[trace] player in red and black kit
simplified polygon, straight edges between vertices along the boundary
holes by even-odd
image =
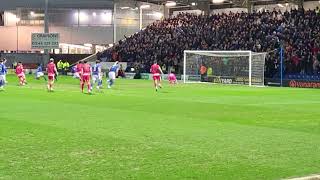
[[[156,91],[158,91],[158,87],[162,88],[161,83],[161,74],[163,74],[163,73],[160,67],[157,63],[156,60],[153,65],[151,67],[150,71],[153,75],[154,85],[156,89]]]
[[[88,61],[84,61],[84,63],[82,67],[82,71],[81,72],[82,76],[81,81],[82,79],[81,84],[81,90],[83,93],[84,89],[84,85],[87,84],[88,89],[88,93],[91,93],[91,90],[90,77],[92,73],[92,71],[91,66],[86,62]]]
[[[54,60],[52,57],[49,61],[49,62],[46,69],[48,74],[48,86],[47,84],[48,91],[53,91],[53,86],[56,74],[57,76],[58,74],[57,69],[55,63],[54,65]]]

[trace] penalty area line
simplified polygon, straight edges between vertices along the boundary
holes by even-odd
[[[303,177],[299,177],[295,178],[283,179],[286,180],[320,180],[320,174],[314,174],[312,175],[307,176]]]

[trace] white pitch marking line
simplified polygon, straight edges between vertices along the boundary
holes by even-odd
[[[320,175],[315,175],[317,174],[308,176],[304,177],[302,177],[287,179],[288,180],[320,180]]]

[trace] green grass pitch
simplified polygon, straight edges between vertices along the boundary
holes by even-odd
[[[96,92],[92,95],[81,94],[78,85],[78,81],[69,77],[60,77],[53,93],[47,93],[44,80],[37,81],[28,76],[29,84],[24,87],[17,86],[18,82],[16,77],[8,76],[9,83],[5,91],[0,91],[0,179],[246,179],[278,179],[320,173],[320,91],[316,89],[264,88],[253,88],[241,86],[229,86],[206,84],[179,84],[175,86],[164,85],[160,92],[156,93],[152,86],[152,82],[144,80],[117,80],[114,89],[104,89],[102,94]]]

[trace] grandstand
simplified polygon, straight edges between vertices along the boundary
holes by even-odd
[[[161,64],[165,64],[168,69],[173,67],[177,73],[182,73],[183,50],[250,50],[254,52],[269,52],[266,61],[266,78],[279,78],[280,58],[284,59],[284,73],[288,79],[295,75],[307,75],[308,77],[317,79],[320,72],[319,67],[315,65],[319,60],[317,56],[319,49],[319,14],[314,10],[302,10],[292,9],[283,13],[277,10],[265,11],[259,11],[251,13],[239,12],[226,14],[199,15],[184,13],[179,13],[178,15],[150,25],[144,30],[122,41],[117,45],[103,53],[102,55],[114,61],[118,60],[132,62],[138,62],[142,65],[148,64],[142,71],[147,72],[151,62],[157,59]],[[286,49],[283,57],[280,57],[280,48]],[[116,53],[117,56],[111,55]]]
[[[320,167],[320,117],[319,109],[320,101],[319,91],[320,85],[320,1],[292,0],[99,0],[2,0],[0,7],[0,179],[297,179],[319,179]],[[178,80],[173,83],[168,80],[171,74]],[[77,62],[89,61],[85,66]],[[54,62],[47,66],[49,60]]]

